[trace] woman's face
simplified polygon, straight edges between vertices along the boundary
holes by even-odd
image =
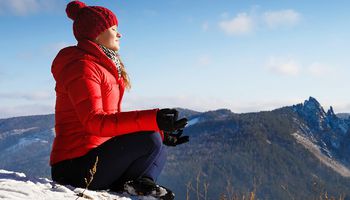
[[[96,38],[95,42],[104,46],[115,51],[118,51],[120,48],[119,40],[120,40],[121,36],[122,35],[118,32],[116,24],[103,32]]]

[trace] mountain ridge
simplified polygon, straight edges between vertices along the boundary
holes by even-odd
[[[349,131],[350,123],[348,119],[340,118],[335,114],[332,107],[326,112],[318,101],[311,97],[302,103],[273,110],[250,113],[235,113],[228,109],[221,109],[204,112],[199,112],[186,109],[180,110],[180,116],[189,117],[189,124],[185,129],[184,134],[190,136],[190,142],[175,148],[168,148],[169,156],[164,170],[159,178],[159,182],[172,188],[178,196],[185,198],[187,189],[191,191],[197,189],[189,186],[195,185],[199,175],[201,184],[209,183],[208,198],[217,199],[220,195],[225,194],[228,187],[233,188],[240,192],[255,191],[258,199],[284,199],[289,198],[288,193],[293,194],[295,199],[309,199],[317,196],[326,191],[330,195],[345,194],[350,197],[350,183],[348,170],[350,166],[350,136]],[[28,118],[9,119],[6,123],[0,120],[0,161],[0,168],[16,171],[20,171],[30,175],[49,177],[48,157],[54,134],[54,115],[44,115],[39,117],[32,116]],[[14,147],[16,151],[9,151]]]

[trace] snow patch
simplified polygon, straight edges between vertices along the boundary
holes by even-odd
[[[39,139],[40,138],[21,138],[18,142],[18,143],[6,149],[5,151],[10,152],[16,151],[22,148],[26,148],[25,147],[35,143],[48,143],[48,141]]]
[[[106,191],[95,191],[85,190],[81,188],[72,188],[74,187],[60,185],[48,179],[44,178],[35,178],[27,177],[25,174],[3,170],[0,169],[0,199],[13,200],[24,200],[22,199],[31,200],[45,199],[56,200],[76,200],[77,198],[77,194],[84,192],[84,197],[87,198],[80,197],[81,200],[87,199],[98,200],[155,200],[155,197],[146,196],[142,197],[138,196],[131,196],[125,193],[123,194],[114,193]]]
[[[30,127],[32,128],[20,129],[14,129],[10,131],[11,133],[20,134],[21,134],[28,131],[33,130],[39,128],[37,127]]]
[[[19,135],[25,132],[32,131],[30,130],[38,129],[38,127],[30,127],[32,128],[20,129],[15,129],[1,133],[0,137],[1,136],[15,135]]]
[[[198,117],[196,118],[194,118],[189,121],[188,122],[187,127],[190,126],[191,126],[199,122],[200,118]]]
[[[307,138],[301,135],[297,132],[292,134],[292,136],[294,136],[298,143],[302,144],[303,146],[318,158],[321,162],[335,171],[341,175],[345,177],[350,177],[350,170],[346,167],[332,158],[328,157],[322,153],[320,148],[319,146],[315,144]]]
[[[15,179],[18,178],[24,178],[27,176],[23,173],[13,172],[1,169],[0,170],[0,180],[4,178],[5,176],[9,175],[10,177],[14,177]]]
[[[312,142],[316,142],[317,141],[314,137],[314,136],[312,132],[304,123],[300,122],[297,118],[293,118],[293,121],[297,124],[299,124],[299,127],[303,134],[304,134],[309,138],[310,138]]]

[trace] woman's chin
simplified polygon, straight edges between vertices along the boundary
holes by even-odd
[[[111,49],[115,51],[119,51],[120,47],[118,46],[113,46]]]

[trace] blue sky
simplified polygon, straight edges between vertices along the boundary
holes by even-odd
[[[269,110],[302,102],[310,96],[315,97],[327,110],[330,105],[337,112],[350,112],[350,95],[348,90],[350,69],[350,13],[350,1],[302,0],[262,1],[236,0],[174,0],[126,1],[86,0],[85,4],[105,6],[117,14],[119,22],[119,31],[123,34],[120,53],[131,77],[133,89],[124,96],[123,110],[144,109],[158,107],[180,107],[203,111],[221,108],[227,108],[237,113]],[[65,6],[70,1],[54,0],[0,0],[0,34],[2,46],[0,56],[0,118],[17,116],[53,113],[55,101],[54,82],[50,70],[52,60],[61,48],[76,44],[72,31],[72,21],[65,15]]]

